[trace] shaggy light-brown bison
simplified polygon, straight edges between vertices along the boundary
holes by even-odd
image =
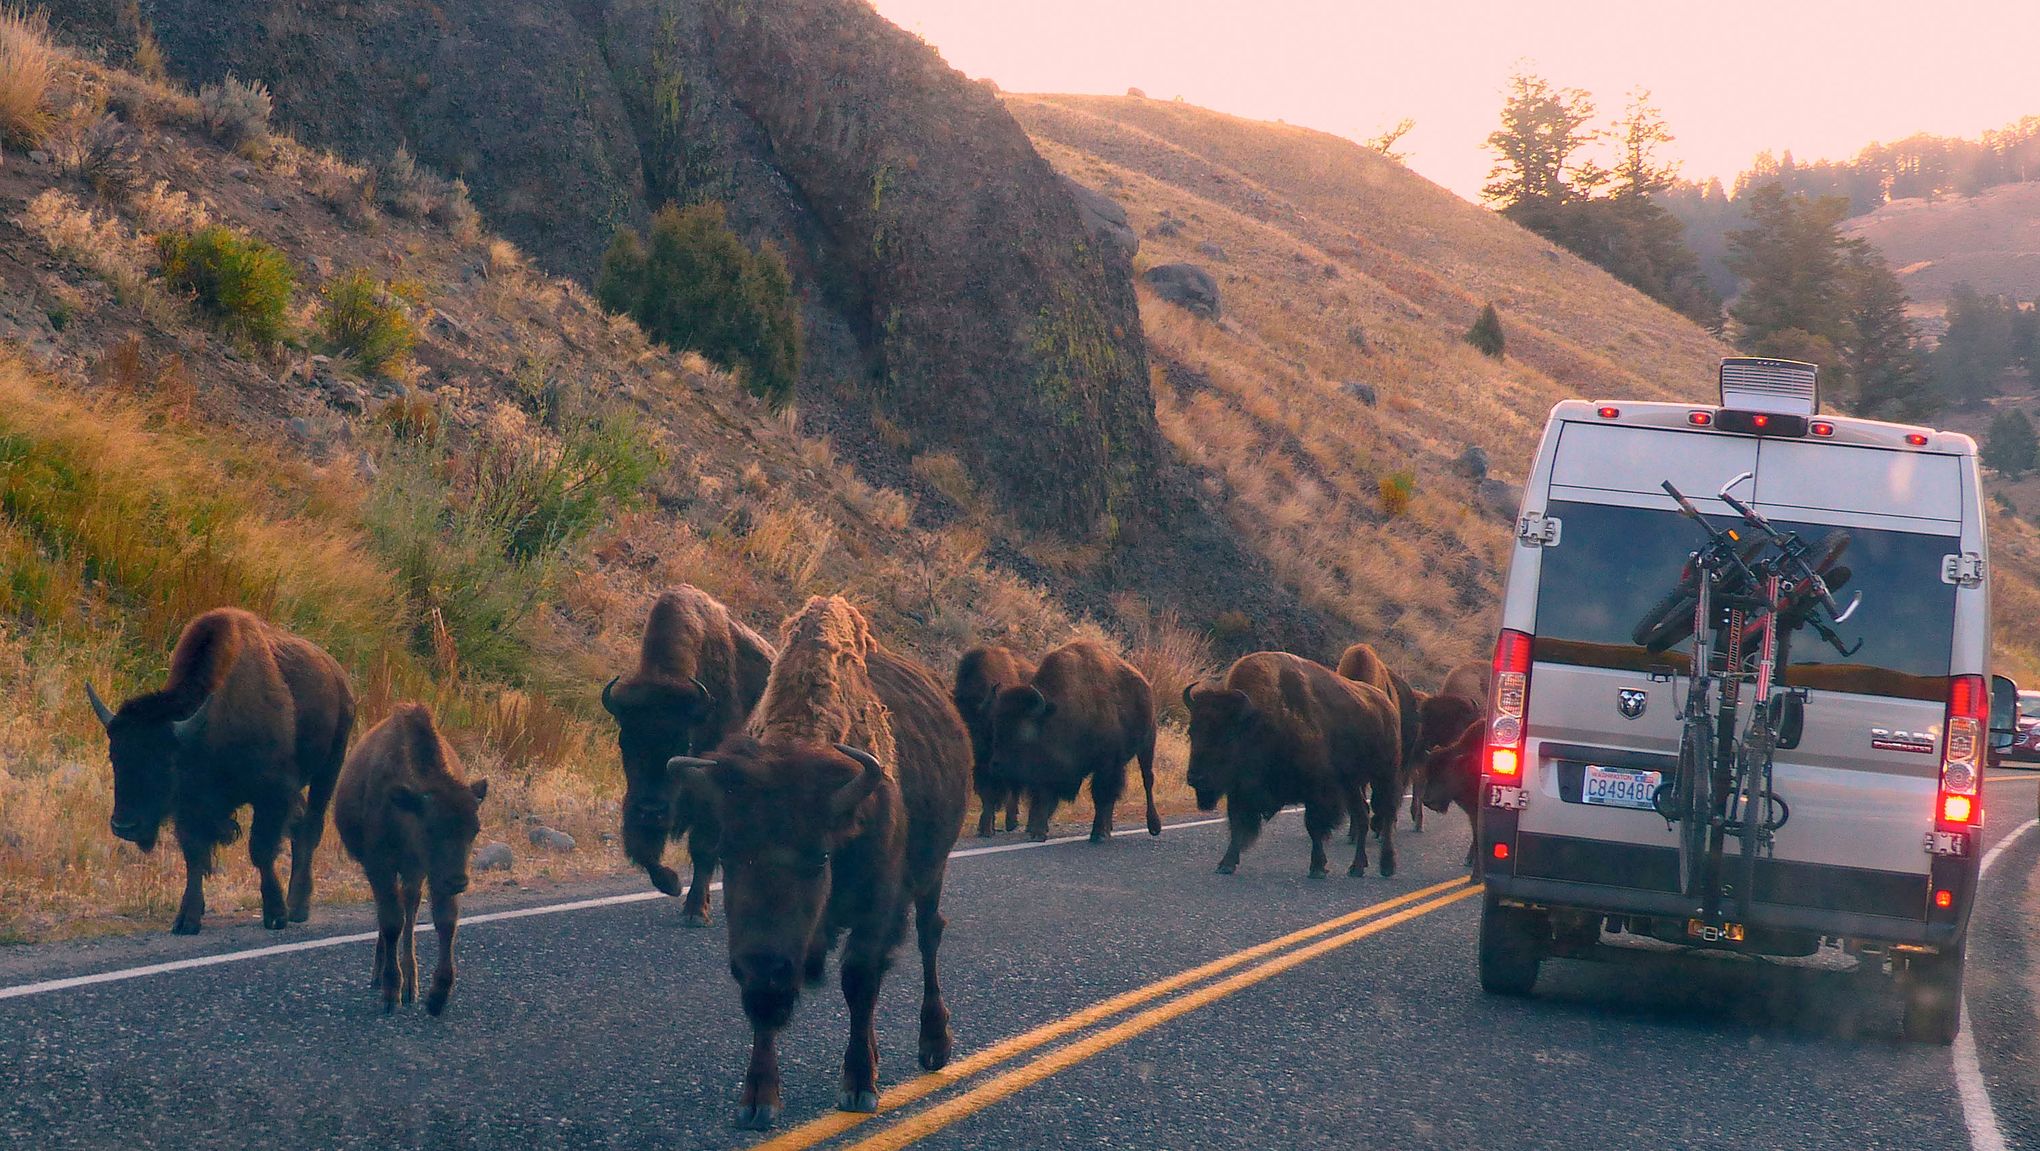
[[[1342,677],[1329,668],[1287,653],[1259,652],[1240,658],[1218,686],[1192,685],[1183,694],[1191,715],[1188,778],[1200,810],[1211,811],[1224,799],[1231,838],[1217,872],[1230,875],[1266,820],[1288,804],[1302,802],[1312,847],[1310,876],[1324,876],[1328,868],[1324,841],[1345,817],[1364,828],[1370,820],[1380,840],[1380,869],[1384,877],[1395,874],[1393,832],[1399,801],[1400,724],[1395,705],[1382,689]],[[1367,871],[1365,830],[1358,834],[1349,876]]]
[[[1028,838],[1045,841],[1053,812],[1060,803],[1073,800],[1088,778],[1094,812],[1090,841],[1105,842],[1111,835],[1115,805],[1125,789],[1128,760],[1138,760],[1146,793],[1146,818],[1149,835],[1161,834],[1161,822],[1154,802],[1155,710],[1151,687],[1142,674],[1101,644],[1081,639],[1048,652],[1027,682],[1002,688],[993,699],[990,773],[1009,786],[1029,791]]]
[[[971,761],[969,737],[948,696],[927,670],[876,643],[862,614],[840,597],[816,598],[785,624],[768,687],[746,734],[729,739],[708,758],[682,757],[672,761],[698,799],[716,810],[722,830],[730,966],[753,1030],[753,1047],[736,1118],[740,1128],[771,1127],[782,1109],[775,1036],[788,1022],[803,986],[821,982],[828,954],[846,933],[840,965],[841,987],[851,1018],[837,1107],[850,1111],[876,1111],[878,1091],[874,1013],[882,979],[913,907],[924,976],[918,1062],[928,1071],[946,1066],[954,1045],[937,975],[937,955],[945,923],[939,908],[947,857],[962,827]]]
[[[1371,684],[1385,692],[1396,705],[1402,758],[1396,788],[1397,802],[1405,789],[1411,793],[1411,817],[1414,830],[1421,831],[1423,826],[1423,808],[1418,798],[1421,789],[1420,722],[1419,710],[1426,697],[1386,664],[1372,647],[1365,643],[1357,643],[1345,649],[1337,669],[1339,675],[1358,682]],[[1357,836],[1359,829],[1357,821],[1352,830]]]
[[[455,981],[454,957],[459,895],[469,886],[468,861],[480,827],[479,806],[488,793],[488,779],[464,781],[456,754],[436,730],[430,710],[422,703],[400,703],[390,716],[370,730],[348,756],[339,781],[334,809],[334,824],[348,853],[362,866],[375,901],[378,927],[372,979],[381,992],[385,1014],[416,999],[418,982],[414,930],[423,890],[429,883],[433,921],[441,950],[426,1008],[433,1017],[444,1011]]]
[[[1038,669],[1033,662],[1003,646],[987,645],[970,649],[961,656],[957,667],[952,698],[971,738],[973,754],[972,783],[982,805],[977,834],[983,838],[992,835],[995,814],[1002,805],[1005,811],[1004,830],[1011,833],[1017,827],[1021,790],[992,776],[989,769],[992,740],[992,704],[999,690],[1027,683]]]
[[[110,829],[119,838],[153,851],[163,823],[171,820],[186,867],[186,887],[172,929],[175,934],[199,933],[204,915],[203,880],[212,870],[216,850],[240,836],[236,813],[244,805],[253,809],[247,850],[260,876],[263,926],[273,929],[308,920],[314,860],[354,716],[354,700],[344,672],[323,650],[240,609],[215,609],[197,617],[185,628],[174,651],[164,688],[128,699],[116,710],[108,707],[88,682],[84,689],[107,734],[115,787]],[[293,840],[288,901],[276,874],[275,862],[286,829]]]
[[[773,646],[733,617],[722,604],[693,586],[683,585],[659,595],[648,617],[636,669],[604,686],[602,704],[617,722],[619,750],[626,779],[621,832],[626,856],[645,870],[656,889],[670,896],[682,895],[679,875],[662,860],[669,842],[685,835],[694,873],[683,904],[683,921],[690,926],[706,926],[710,920],[710,886],[717,863],[719,831],[712,812],[694,803],[666,768],[671,758],[707,752],[740,728],[762,696],[775,654]]]

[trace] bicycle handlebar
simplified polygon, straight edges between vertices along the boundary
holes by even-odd
[[[1756,509],[1733,495],[1729,490],[1750,476],[1745,473],[1721,488],[1718,496],[1742,517],[1744,521],[1760,531],[1784,553],[1779,559],[1794,566],[1795,582],[1810,583],[1813,591],[1837,623],[1847,621],[1860,602],[1860,592],[1845,611],[1835,599],[1824,578],[1804,558],[1804,549],[1795,533],[1783,533]],[[1833,641],[1838,649],[1842,646],[1838,641]]]

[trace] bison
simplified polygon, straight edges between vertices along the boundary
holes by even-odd
[[[1411,817],[1414,830],[1421,831],[1423,826],[1423,809],[1416,795],[1422,783],[1418,777],[1421,767],[1419,752],[1420,721],[1419,708],[1426,697],[1386,664],[1369,644],[1357,643],[1345,649],[1337,668],[1338,674],[1345,678],[1375,686],[1390,696],[1397,709],[1402,762],[1394,788],[1398,803],[1404,790],[1411,792]],[[1358,836],[1360,829],[1356,821],[1352,831]]]
[[[1148,834],[1159,836],[1162,827],[1154,799],[1155,710],[1151,687],[1143,675],[1100,643],[1080,639],[1049,652],[1028,681],[1001,689],[993,699],[990,773],[1010,786],[1027,789],[1031,797],[1027,834],[1034,841],[1046,840],[1051,815],[1059,804],[1073,799],[1088,778],[1094,810],[1090,841],[1103,842],[1111,836],[1114,808],[1125,787],[1127,761],[1138,759],[1146,794],[1146,815]]]
[[[1003,805],[1005,809],[1004,831],[1016,830],[1021,791],[992,776],[989,770],[992,738],[991,704],[1000,689],[1027,683],[1037,671],[1034,663],[1003,646],[991,645],[970,648],[958,662],[952,698],[971,738],[973,754],[973,785],[982,805],[977,833],[981,838],[992,835],[995,812]]]
[[[187,868],[185,890],[171,931],[179,935],[200,932],[204,913],[203,879],[211,873],[216,850],[240,836],[236,813],[244,805],[252,808],[248,855],[260,874],[263,926],[272,930],[309,919],[314,860],[354,716],[354,700],[344,671],[325,651],[245,611],[228,608],[205,612],[187,625],[174,650],[166,686],[109,708],[88,682],[85,694],[107,733],[114,780],[112,834],[151,852],[165,820],[171,821]],[[292,842],[288,900],[276,875],[275,862],[286,829]]]
[[[1475,842],[1470,842],[1466,861],[1469,868],[1476,868],[1477,818],[1481,771],[1481,758],[1487,728],[1477,720],[1465,725],[1453,741],[1433,748],[1426,755],[1424,791],[1421,798],[1425,805],[1442,814],[1455,802],[1464,810],[1474,831]]]
[[[709,889],[717,863],[718,831],[711,812],[699,809],[671,777],[666,765],[674,757],[708,751],[741,727],[762,695],[775,653],[772,645],[732,617],[722,604],[693,586],[684,585],[659,595],[647,619],[638,667],[626,677],[613,678],[602,692],[602,704],[617,722],[619,749],[626,780],[622,814],[622,841],[626,856],[646,871],[655,888],[669,896],[682,895],[679,875],[662,861],[668,842],[686,834],[694,874],[683,905],[683,923],[705,927],[710,921]]]
[[[722,830],[730,967],[753,1031],[753,1047],[736,1118],[739,1128],[768,1129],[782,1110],[775,1036],[788,1022],[803,986],[821,982],[828,954],[846,933],[839,972],[851,1028],[836,1105],[846,1111],[875,1112],[878,1094],[874,1014],[881,981],[913,908],[924,977],[918,1060],[927,1071],[946,1066],[954,1045],[936,971],[944,924],[939,905],[947,859],[962,826],[971,761],[970,739],[948,696],[926,669],[876,643],[863,616],[842,597],[815,597],[781,629],[781,651],[747,732],[728,739],[708,757],[677,757],[672,764],[700,803],[715,809]]]
[[[1492,669],[1488,661],[1469,661],[1453,668],[1442,682],[1437,694],[1462,696],[1482,701],[1488,699],[1488,687]]]
[[[362,866],[375,901],[378,927],[374,953],[373,984],[380,989],[385,1013],[415,1000],[418,982],[414,930],[423,888],[429,882],[433,921],[441,952],[426,1005],[429,1015],[443,1012],[455,982],[454,954],[459,895],[469,886],[468,859],[480,828],[479,807],[490,789],[487,778],[464,781],[457,756],[435,728],[432,713],[423,703],[399,703],[390,716],[370,730],[348,756],[338,784],[333,822],[347,852]]]
[[[1383,877],[1395,874],[1393,830],[1399,802],[1400,724],[1395,704],[1382,689],[1342,677],[1329,668],[1286,653],[1260,651],[1234,662],[1220,686],[1190,685],[1183,694],[1191,715],[1188,778],[1200,810],[1212,811],[1223,797],[1231,836],[1217,872],[1231,875],[1265,821],[1287,804],[1302,802],[1312,846],[1310,876],[1327,874],[1325,840],[1344,816],[1362,827],[1348,875],[1364,875],[1367,866],[1365,831],[1372,793],[1371,823],[1380,839],[1380,867]]]

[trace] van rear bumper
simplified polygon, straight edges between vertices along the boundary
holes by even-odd
[[[1883,943],[1925,944],[1944,949],[1957,944],[1966,932],[1966,915],[1957,921],[1938,922],[1754,902],[1745,925]],[[1500,875],[1490,871],[1485,881],[1488,893],[1522,902],[1601,913],[1690,919],[1700,917],[1699,903],[1680,894],[1540,878]]]

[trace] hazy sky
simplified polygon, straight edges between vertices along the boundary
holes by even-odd
[[[873,0],[880,13],[931,41],[955,67],[1012,91],[1121,93],[1130,87],[1249,117],[1279,119],[1364,140],[1406,115],[1417,122],[1401,146],[1418,172],[1475,199],[1493,161],[1483,142],[1496,125],[1506,77],[1519,59],[1556,84],[1594,92],[1604,119],[1619,111],[1630,88],[1648,86],[1678,138],[1671,150],[1687,176],[1731,178],[1758,150],[1791,150],[1800,158],[1847,157],[1872,140],[1893,140],[1920,130],[1968,136],[2040,111],[2040,0],[1699,0],[1514,0]]]

